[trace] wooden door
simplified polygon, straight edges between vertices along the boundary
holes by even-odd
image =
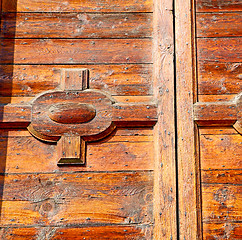
[[[1,0],[0,107],[1,224],[0,235],[2,239],[205,239],[241,239],[241,72],[241,53],[240,49],[241,35],[241,1],[203,0],[152,0],[101,0],[70,0],[64,1],[50,0]]]
[[[162,238],[177,239],[176,215],[174,94],[173,43],[173,13],[165,9],[172,9],[172,2],[144,0],[140,1],[97,0],[85,1],[68,0],[64,1],[50,0],[1,0],[1,8],[1,116],[1,239],[158,239]],[[166,58],[166,67],[162,70],[163,58]]]
[[[175,6],[175,13],[176,63],[177,114],[178,146],[178,198],[179,204],[180,239],[242,239],[241,210],[242,203],[241,198],[241,161],[242,157],[241,106],[242,83],[241,78],[241,31],[242,27],[241,14],[242,6],[241,1],[204,0],[188,1],[177,0]],[[196,179],[192,176],[196,173]]]

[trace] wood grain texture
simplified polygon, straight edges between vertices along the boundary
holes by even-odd
[[[237,118],[237,110],[236,103],[232,101],[227,101],[229,102],[218,102],[220,103],[212,102],[204,102],[206,103],[199,102],[195,103],[193,111],[194,111],[194,119],[199,126],[204,126],[209,125],[207,126],[216,125],[232,125],[236,122]]]
[[[103,1],[96,0],[82,1],[81,5],[80,2],[75,0],[68,0],[64,2],[61,2],[57,0],[37,0],[29,2],[29,0],[23,0],[13,1],[3,0],[3,12],[16,12],[14,11],[22,12],[152,12],[152,0],[141,0],[138,2],[134,0],[124,1],[115,0]]]
[[[207,170],[212,169],[241,169],[242,160],[241,141],[241,134],[234,134],[232,135],[204,135],[200,136],[201,152],[201,169]],[[214,160],[217,159],[217,161]]]
[[[242,35],[242,13],[238,13],[234,12],[236,13],[199,13],[196,15],[197,33],[197,37],[241,37]]]
[[[1,79],[0,84],[0,92],[1,96],[34,96],[39,93],[49,90],[52,90],[60,86],[61,73],[61,69],[66,68],[87,68],[90,72],[89,80],[90,88],[102,90],[110,92],[113,95],[151,95],[153,91],[152,86],[152,65],[146,64],[135,65],[131,64],[124,64],[120,65],[13,65],[15,66],[3,65],[0,66],[0,75]]]
[[[199,102],[220,102],[229,101],[233,101],[237,95],[238,94],[227,94],[229,95],[224,94],[222,95],[198,95]]]
[[[0,63],[3,64],[9,63],[22,64],[52,64],[56,63],[60,64],[66,63],[66,64],[89,63],[152,63],[152,57],[151,52],[152,42],[148,39],[128,39],[124,40],[118,39],[109,39],[103,40],[99,39],[91,40],[67,39],[14,39],[14,50],[13,47],[13,40],[3,38],[0,55]]]
[[[224,184],[242,184],[242,170],[208,170],[206,171],[202,171],[201,174],[201,179],[202,183],[214,183],[219,184],[217,183]]]
[[[219,238],[224,239],[229,239],[240,240],[242,237],[242,225],[241,223],[229,222],[227,223],[204,223],[203,226],[203,236],[205,240],[214,240]]]
[[[143,14],[139,13],[103,14],[73,13],[3,13],[1,25],[2,31],[1,36],[5,38],[146,38],[152,36],[152,13]]]
[[[154,143],[155,165],[154,200],[154,217],[155,221],[154,234],[154,239],[158,240],[165,239],[177,239],[177,215],[176,170],[175,147],[175,121],[174,82],[174,51],[173,6],[172,1],[168,0],[154,0],[154,26],[153,57],[154,61],[153,76],[154,97],[158,102],[158,121],[154,129]]]
[[[240,11],[241,9],[241,1],[239,0],[222,0],[224,1],[218,0],[196,0],[196,11],[201,12],[213,12],[236,11]]]
[[[201,218],[200,190],[199,167],[198,169],[199,161],[198,156],[197,131],[193,117],[193,103],[197,101],[196,88],[196,68],[195,41],[194,3],[193,1],[175,0],[175,26],[176,62],[176,115],[177,133],[176,137],[177,159],[177,177],[178,201],[179,233],[179,239],[202,239]]]
[[[242,201],[241,192],[242,194],[242,185],[238,186],[239,185],[207,184],[202,184],[202,192],[203,196],[202,200],[203,212],[203,222],[209,222],[224,223],[241,221]]]
[[[21,237],[21,240],[37,239],[41,239],[58,240],[56,239],[63,240],[71,240],[75,239],[76,240],[81,238],[90,240],[93,239],[112,239],[135,240],[141,240],[152,239],[152,226],[138,224],[140,225],[117,225],[95,226],[89,226],[67,227],[68,228],[62,227],[53,227],[19,228],[2,228],[2,235],[4,239],[8,240]]]
[[[198,39],[197,40],[197,47],[198,51],[197,56],[199,64],[203,61],[208,62],[236,63],[241,62],[242,55],[240,47],[242,43],[242,38],[203,38],[205,39],[200,38]]]
[[[233,63],[229,62],[225,63],[218,62],[214,63],[204,61],[200,61],[198,68],[198,93],[201,94],[210,94],[208,95],[215,94],[219,95],[226,94],[235,94],[241,92],[242,88],[242,80],[241,82],[242,77],[241,73],[242,69],[242,63],[236,62],[238,63]]]
[[[36,224],[40,226],[54,226],[66,224],[70,225],[79,224],[111,223],[130,224],[141,223],[152,224],[152,212],[153,176],[152,172],[109,173],[87,173],[61,174],[39,174],[9,175],[5,180],[3,196],[1,226],[30,226]]]
[[[113,132],[109,137],[101,141],[87,144],[86,166],[82,167],[57,167],[57,158],[56,145],[43,143],[34,138],[29,134],[26,136],[21,137],[21,132],[16,136],[13,135],[7,138],[8,130],[1,139],[0,144],[1,171],[5,168],[5,173],[16,173],[49,172],[94,171],[112,171],[135,170],[153,170],[154,168],[153,157],[154,159],[152,129],[147,129],[138,128],[134,129],[130,128],[125,128]],[[8,141],[9,148],[6,155],[2,150]],[[107,152],[109,153],[107,157]]]

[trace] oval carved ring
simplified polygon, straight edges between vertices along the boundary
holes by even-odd
[[[75,103],[69,102],[71,103],[61,103],[53,105],[50,107],[48,115],[50,119],[58,123],[67,124],[77,124],[86,123],[92,120],[96,115],[96,111],[94,107],[90,104],[80,103]]]

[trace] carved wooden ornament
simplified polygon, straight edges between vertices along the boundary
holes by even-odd
[[[242,136],[242,93],[241,91],[234,99],[230,101],[222,102],[213,102],[195,103],[194,106],[194,119],[200,127],[201,126],[222,126],[220,125],[229,126],[233,126]]]
[[[63,69],[60,88],[53,91],[43,93],[38,96],[28,105],[14,105],[10,104],[4,107],[3,115],[4,113],[3,123],[29,124],[27,128],[31,134],[42,141],[53,142],[57,142],[58,160],[58,165],[69,164],[85,164],[86,146],[86,141],[96,141],[105,137],[111,133],[117,126],[153,126],[157,120],[157,108],[155,103],[126,104],[118,103],[108,94],[102,91],[93,89],[89,89],[89,73],[87,69]]]

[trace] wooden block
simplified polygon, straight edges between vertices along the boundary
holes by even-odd
[[[85,164],[86,154],[86,144],[84,140],[82,140],[80,136],[62,136],[60,140],[59,140],[57,144],[58,160],[58,165],[69,164]]]

